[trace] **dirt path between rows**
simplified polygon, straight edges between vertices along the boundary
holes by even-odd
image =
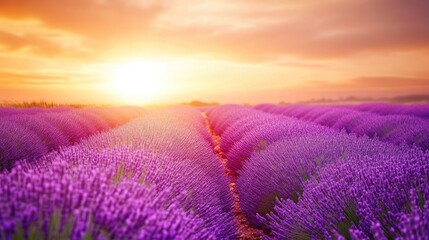
[[[211,135],[214,143],[214,151],[216,155],[219,159],[225,169],[225,172],[229,180],[229,189],[233,199],[233,205],[232,209],[234,217],[238,231],[239,237],[236,239],[245,240],[257,240],[262,239],[260,231],[251,227],[249,222],[244,214],[241,209],[239,196],[238,196],[236,183],[237,177],[227,166],[227,160],[220,146],[221,136],[212,129],[209,122],[207,115],[203,112],[203,117],[204,117],[207,128]]]

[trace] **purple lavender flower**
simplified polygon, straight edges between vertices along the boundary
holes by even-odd
[[[268,112],[289,116],[326,126],[334,128],[339,130],[344,129],[348,132],[352,132],[358,134],[359,136],[364,135],[377,138],[383,141],[399,144],[406,144],[410,146],[416,146],[424,150],[429,149],[429,122],[423,119],[417,117],[404,115],[389,115],[383,116],[371,113],[357,111],[346,108],[323,106],[309,106],[297,105],[295,106],[285,106],[287,107],[277,106],[270,107],[264,106],[261,108]],[[317,118],[311,117],[310,116],[318,116]]]
[[[66,146],[79,141],[83,138],[87,137],[101,131],[107,130],[112,126],[116,126],[137,116],[143,112],[143,110],[135,109],[131,110],[127,108],[113,108],[109,110],[96,109],[88,109],[72,110],[68,108],[41,109],[35,108],[27,111],[14,109],[5,109],[12,115],[0,117],[0,135],[2,138],[0,141],[0,172],[6,168],[10,169],[16,161],[24,158],[29,160],[38,158],[50,151],[55,150],[62,146]],[[123,116],[112,122],[101,114],[94,113],[106,111],[116,114],[122,113]]]
[[[404,238],[409,230],[415,236],[425,237],[426,233],[421,233],[425,228],[420,225],[425,223],[419,220],[415,231],[408,225],[403,227],[410,218],[403,216],[415,215],[422,216],[427,213],[425,204],[429,198],[429,185],[426,180],[429,175],[429,153],[414,149],[406,153],[391,156],[387,155],[379,155],[371,157],[358,156],[344,160],[337,161],[325,167],[315,176],[304,184],[302,193],[297,202],[287,199],[279,199],[274,211],[268,214],[266,219],[271,229],[274,238],[292,238],[298,236],[307,236],[311,238],[323,236],[328,239],[335,232],[347,237],[374,237],[378,239],[387,238]],[[261,216],[259,220],[265,220]]]
[[[322,129],[327,132],[334,132],[330,130],[316,125],[308,124],[308,123],[290,118],[280,118],[275,121],[260,125],[248,132],[238,141],[234,145],[226,154],[228,160],[227,164],[233,171],[237,171],[241,169],[243,163],[250,157],[252,153],[262,151],[266,149],[271,144],[282,139],[292,138],[294,137],[310,135]]]
[[[267,147],[265,151],[254,153],[251,157],[244,165],[243,169],[239,173],[239,177],[237,181],[237,188],[240,198],[241,207],[251,223],[257,226],[261,226],[262,222],[258,221],[257,214],[265,215],[273,210],[275,204],[276,198],[291,199],[297,203],[303,191],[303,184],[314,176],[321,169],[326,165],[336,160],[364,156],[370,156],[382,153],[386,155],[395,155],[403,153],[407,149],[400,149],[394,145],[372,140],[368,138],[359,138],[353,135],[349,135],[338,132],[327,132],[319,131],[307,136],[297,136],[280,140]]]
[[[6,184],[0,187],[0,236],[5,239],[20,237],[27,239],[42,238],[58,238],[81,239],[88,237],[94,238],[123,239],[137,238],[144,239],[150,238],[169,239],[173,238],[186,239],[215,238],[214,232],[208,230],[204,221],[190,211],[186,211],[182,202],[186,200],[186,194],[174,191],[161,185],[171,173],[159,177],[160,182],[150,182],[157,179],[135,181],[145,177],[144,173],[158,160],[142,153],[127,156],[137,156],[144,157],[134,161],[147,161],[138,172],[130,172],[123,168],[119,159],[123,152],[119,148],[115,152],[107,153],[101,153],[95,158],[96,153],[92,154],[91,162],[77,161],[68,158],[73,158],[75,152],[63,153],[64,157],[58,157],[38,168],[27,168],[18,165],[8,174],[0,174],[0,180]],[[111,164],[103,165],[103,161]],[[96,165],[100,161],[101,165]]]
[[[18,124],[8,121],[0,121],[0,172],[5,169],[11,167],[15,161],[24,158],[33,157],[40,157],[48,151],[47,147],[43,143],[42,139],[35,133],[24,128]]]
[[[408,115],[417,117],[425,119],[429,119],[429,105],[425,104],[402,105],[395,104],[377,103],[371,103],[367,104],[363,104],[351,106],[345,106],[354,110],[362,111],[379,114],[380,115]]]
[[[0,213],[0,233],[6,238],[35,234],[42,237],[56,236],[77,239],[89,237],[100,239],[104,238],[123,239],[235,239],[236,228],[231,213],[232,199],[228,189],[228,181],[210,143],[205,140],[202,129],[207,131],[202,114],[195,110],[168,109],[150,113],[119,128],[89,138],[76,145],[61,149],[57,152],[53,152],[35,161],[21,161],[11,172],[0,175],[6,183],[0,190],[0,209],[13,209]]]

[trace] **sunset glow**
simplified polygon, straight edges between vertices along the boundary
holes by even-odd
[[[166,90],[167,78],[168,72],[167,66],[157,62],[141,61],[135,61],[117,66],[113,73],[113,77],[111,86],[113,91],[114,91],[126,102],[130,103],[149,102],[161,94]]]
[[[70,239],[74,240],[103,239],[275,240],[294,239],[429,239],[429,0],[0,0],[0,239]]]
[[[175,103],[196,100],[225,103],[293,102],[324,98],[335,99],[353,96],[358,98],[389,99],[396,96],[426,94],[429,90],[429,37],[427,25],[428,0],[415,0],[311,1],[208,1],[186,0],[182,1],[78,0],[57,1],[53,0],[5,0],[0,2],[0,101],[18,101],[41,100],[60,102],[80,102],[84,103],[131,104]],[[142,71],[133,68],[143,61],[143,65],[162,64],[153,68],[144,66]]]

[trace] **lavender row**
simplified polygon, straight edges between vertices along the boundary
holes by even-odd
[[[208,231],[203,220],[181,207],[188,197],[185,192],[169,187],[172,182],[180,186],[189,184],[176,178],[182,174],[191,174],[188,162],[175,161],[165,156],[156,156],[141,150],[131,150],[124,147],[91,152],[72,147],[63,151],[49,162],[36,166],[19,165],[12,170],[10,174],[0,174],[0,181],[5,184],[0,185],[0,239],[127,239],[190,239],[195,238],[214,239],[214,234]]]
[[[351,109],[365,112],[374,113],[381,115],[407,115],[421,118],[429,120],[429,105],[425,104],[400,105],[398,104],[374,103],[373,103],[367,103],[369,104],[349,105],[339,106]]]
[[[258,112],[254,110],[254,109],[231,104],[232,105],[223,105],[219,107],[212,107],[205,109],[207,115],[211,126],[217,133],[221,134],[232,124],[238,119],[246,116],[250,113]]]
[[[315,132],[323,132],[334,133],[335,131],[325,127],[305,122],[292,118],[274,115],[265,113],[249,108],[231,105],[216,108],[208,112],[209,120],[215,131],[221,133],[221,148],[227,159],[227,165],[232,171],[236,173],[242,168],[243,162],[247,161],[253,153],[263,151],[271,144],[282,139],[311,135]]]
[[[53,112],[46,110],[36,114],[18,114],[7,117],[0,118],[0,148],[0,171],[6,168],[10,169],[17,160],[25,158],[30,159],[41,157],[45,154],[62,146],[66,146],[77,142],[81,139],[101,131],[118,126],[143,113],[142,108],[87,108],[89,109],[71,110],[58,113],[54,108]]]
[[[345,160],[349,158],[364,156],[373,156],[381,154],[392,156],[400,155],[405,153],[406,149],[389,144],[363,137],[359,138],[353,135],[342,133],[313,132],[313,134],[301,137],[285,138],[272,144],[264,151],[253,154],[244,166],[237,181],[237,188],[241,201],[242,208],[248,218],[255,226],[262,227],[266,227],[256,215],[264,216],[273,211],[276,202],[276,198],[287,199],[298,202],[302,196],[304,183],[317,175],[317,173],[327,165],[337,160]]]
[[[421,190],[429,185],[428,154],[416,149],[411,150],[405,146],[399,146],[364,137],[337,131],[290,118],[252,111],[236,106],[216,108],[211,113],[218,127],[230,124],[224,128],[221,141],[227,140],[222,149],[228,153],[241,147],[249,158],[245,158],[243,169],[238,171],[237,187],[241,208],[253,226],[267,229],[271,234],[264,237],[276,239],[292,239],[339,238],[370,239],[423,237],[427,235],[428,207],[423,204],[429,197],[427,190]],[[364,177],[360,176],[352,180],[361,188],[346,187],[320,191],[326,197],[315,196],[297,213],[297,208],[307,197],[307,192],[318,188],[324,177],[331,177],[333,182],[326,183],[326,188],[335,182],[342,182],[346,184],[352,181],[347,174],[337,174],[343,169],[337,166],[354,163],[352,170],[357,169],[362,173],[369,173]],[[373,192],[371,198],[380,200],[362,203],[364,196],[374,185],[380,192]],[[394,199],[392,204],[384,206],[381,202],[390,198],[389,193]],[[356,195],[345,196],[339,193],[348,191]],[[382,175],[373,170],[376,166],[379,171],[387,170]],[[336,201],[347,201],[346,205],[339,205]],[[420,206],[415,204],[416,195],[420,202]],[[333,217],[332,209],[339,213]],[[364,161],[372,162],[365,165]],[[371,178],[376,180],[367,182]],[[331,196],[335,201],[330,201]]]
[[[231,213],[232,200],[228,190],[227,179],[219,162],[213,152],[211,140],[207,138],[206,127],[199,111],[182,108],[152,112],[121,127],[91,137],[78,144],[50,154],[35,162],[23,162],[9,174],[1,175],[8,182],[0,191],[0,195],[8,198],[0,201],[0,218],[3,236],[15,237],[21,234],[38,234],[45,237],[50,236],[69,237],[75,239],[90,237],[97,239],[234,239],[236,230]],[[60,219],[57,224],[53,224],[52,219]],[[2,213],[1,209],[15,209]],[[29,195],[34,198],[22,197]],[[49,174],[42,173],[49,170]],[[36,209],[29,212],[29,208]]]
[[[414,149],[405,154],[392,155],[362,156],[347,157],[346,159],[338,159],[327,167],[321,169],[319,173],[304,184],[302,192],[297,202],[290,199],[279,199],[273,211],[266,216],[267,223],[272,231],[272,239],[304,238],[347,239],[426,239],[429,232],[429,153]],[[261,221],[266,219],[260,216]]]
[[[3,117],[9,117],[13,115],[27,115],[27,116],[36,114],[45,113],[62,113],[66,112],[71,111],[74,109],[70,107],[65,107],[45,108],[38,108],[34,107],[28,108],[22,108],[4,107],[0,107],[0,118]]]
[[[173,108],[160,111],[154,111],[141,118],[137,119],[126,125],[108,132],[91,137],[82,141],[81,147],[88,149],[99,149],[110,148],[116,146],[129,146],[133,148],[143,148],[149,150],[155,154],[160,153],[169,153],[173,159],[194,159],[196,164],[203,166],[207,168],[207,172],[217,178],[222,175],[223,171],[221,165],[213,153],[211,137],[204,122],[204,118],[199,111],[189,108]]]
[[[224,173],[223,168],[213,152],[213,145],[212,140],[204,121],[203,117],[199,111],[189,108],[173,108],[165,110],[153,112],[121,128],[115,129],[105,134],[101,134],[90,138],[82,142],[82,148],[91,149],[110,148],[120,146],[127,146],[133,149],[145,149],[155,155],[160,154],[165,154],[172,159],[176,161],[182,161],[191,160],[192,165],[194,165],[193,169],[198,168],[202,172],[204,176],[195,175],[190,173],[179,176],[186,179],[195,177],[195,181],[200,189],[192,189],[198,186],[189,186],[187,190],[192,192],[188,194],[193,196],[194,205],[188,208],[195,209],[206,221],[207,227],[212,229],[218,238],[225,239],[234,238],[236,230],[232,220],[231,211],[232,201],[228,187],[228,180]],[[174,184],[175,187],[180,186],[180,181]],[[203,177],[210,179],[200,179]]]
[[[111,131],[107,133],[94,136],[82,142],[81,147],[87,149],[103,149],[121,146],[127,146],[133,149],[144,149],[154,154],[166,154],[172,159],[178,161],[191,160],[194,165],[203,171],[204,175],[212,179],[208,182],[213,185],[205,190],[194,191],[201,199],[200,203],[205,210],[200,211],[207,219],[211,219],[217,215],[221,215],[216,221],[211,220],[207,223],[214,228],[221,227],[222,231],[219,236],[221,238],[229,238],[235,234],[235,226],[232,222],[231,210],[232,202],[228,187],[228,180],[224,173],[224,169],[214,153],[212,140],[209,134],[202,115],[199,111],[189,108],[173,108],[160,111],[155,111],[120,128]],[[222,211],[217,214],[205,208],[212,208],[213,211]],[[206,180],[200,184],[208,184]]]
[[[398,144],[406,144],[410,146],[416,146],[424,150],[429,149],[429,124],[426,120],[416,117],[401,115],[389,115],[383,116],[376,114],[365,112],[356,111],[351,109],[325,106],[292,105],[288,106],[260,105],[255,108],[263,111],[288,116],[315,123],[335,129],[343,129],[349,133],[354,133],[359,136],[366,135],[372,138],[378,138],[383,141]]]
[[[321,166],[338,155],[352,153],[356,155],[375,152],[386,151],[386,145],[380,142],[367,139],[356,142],[356,136],[351,136],[321,126],[315,125],[291,118],[273,115],[237,106],[225,106],[213,110],[209,115],[216,131],[223,131],[221,142],[221,147],[227,157],[227,164],[235,172],[239,171],[245,161],[247,168],[241,172],[238,182],[238,188],[242,208],[250,221],[256,226],[262,226],[256,217],[257,212],[266,214],[272,210],[276,196],[297,197],[297,192],[305,178],[311,176],[317,166]],[[294,162],[300,167],[293,165],[294,160],[306,155],[309,161],[313,161],[312,168],[304,169],[311,163],[305,162]],[[287,180],[283,178],[295,176],[293,185],[291,180]],[[274,183],[284,182],[286,184],[278,185]],[[307,149],[313,150],[306,154]],[[327,156],[318,156],[323,153]],[[272,150],[264,152],[267,148]],[[291,189],[296,190],[292,194]],[[302,177],[297,178],[301,173]],[[314,136],[319,137],[314,140]],[[335,148],[336,144],[340,148]]]

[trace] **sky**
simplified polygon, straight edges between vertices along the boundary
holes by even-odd
[[[318,98],[339,98],[351,96],[379,98],[410,94],[421,94],[429,92],[429,29],[428,24],[429,0],[323,0],[264,0],[61,0],[0,0],[0,101],[23,101],[40,100],[71,103],[140,104],[172,103],[196,100],[225,103],[263,103],[284,101],[289,102]]]

